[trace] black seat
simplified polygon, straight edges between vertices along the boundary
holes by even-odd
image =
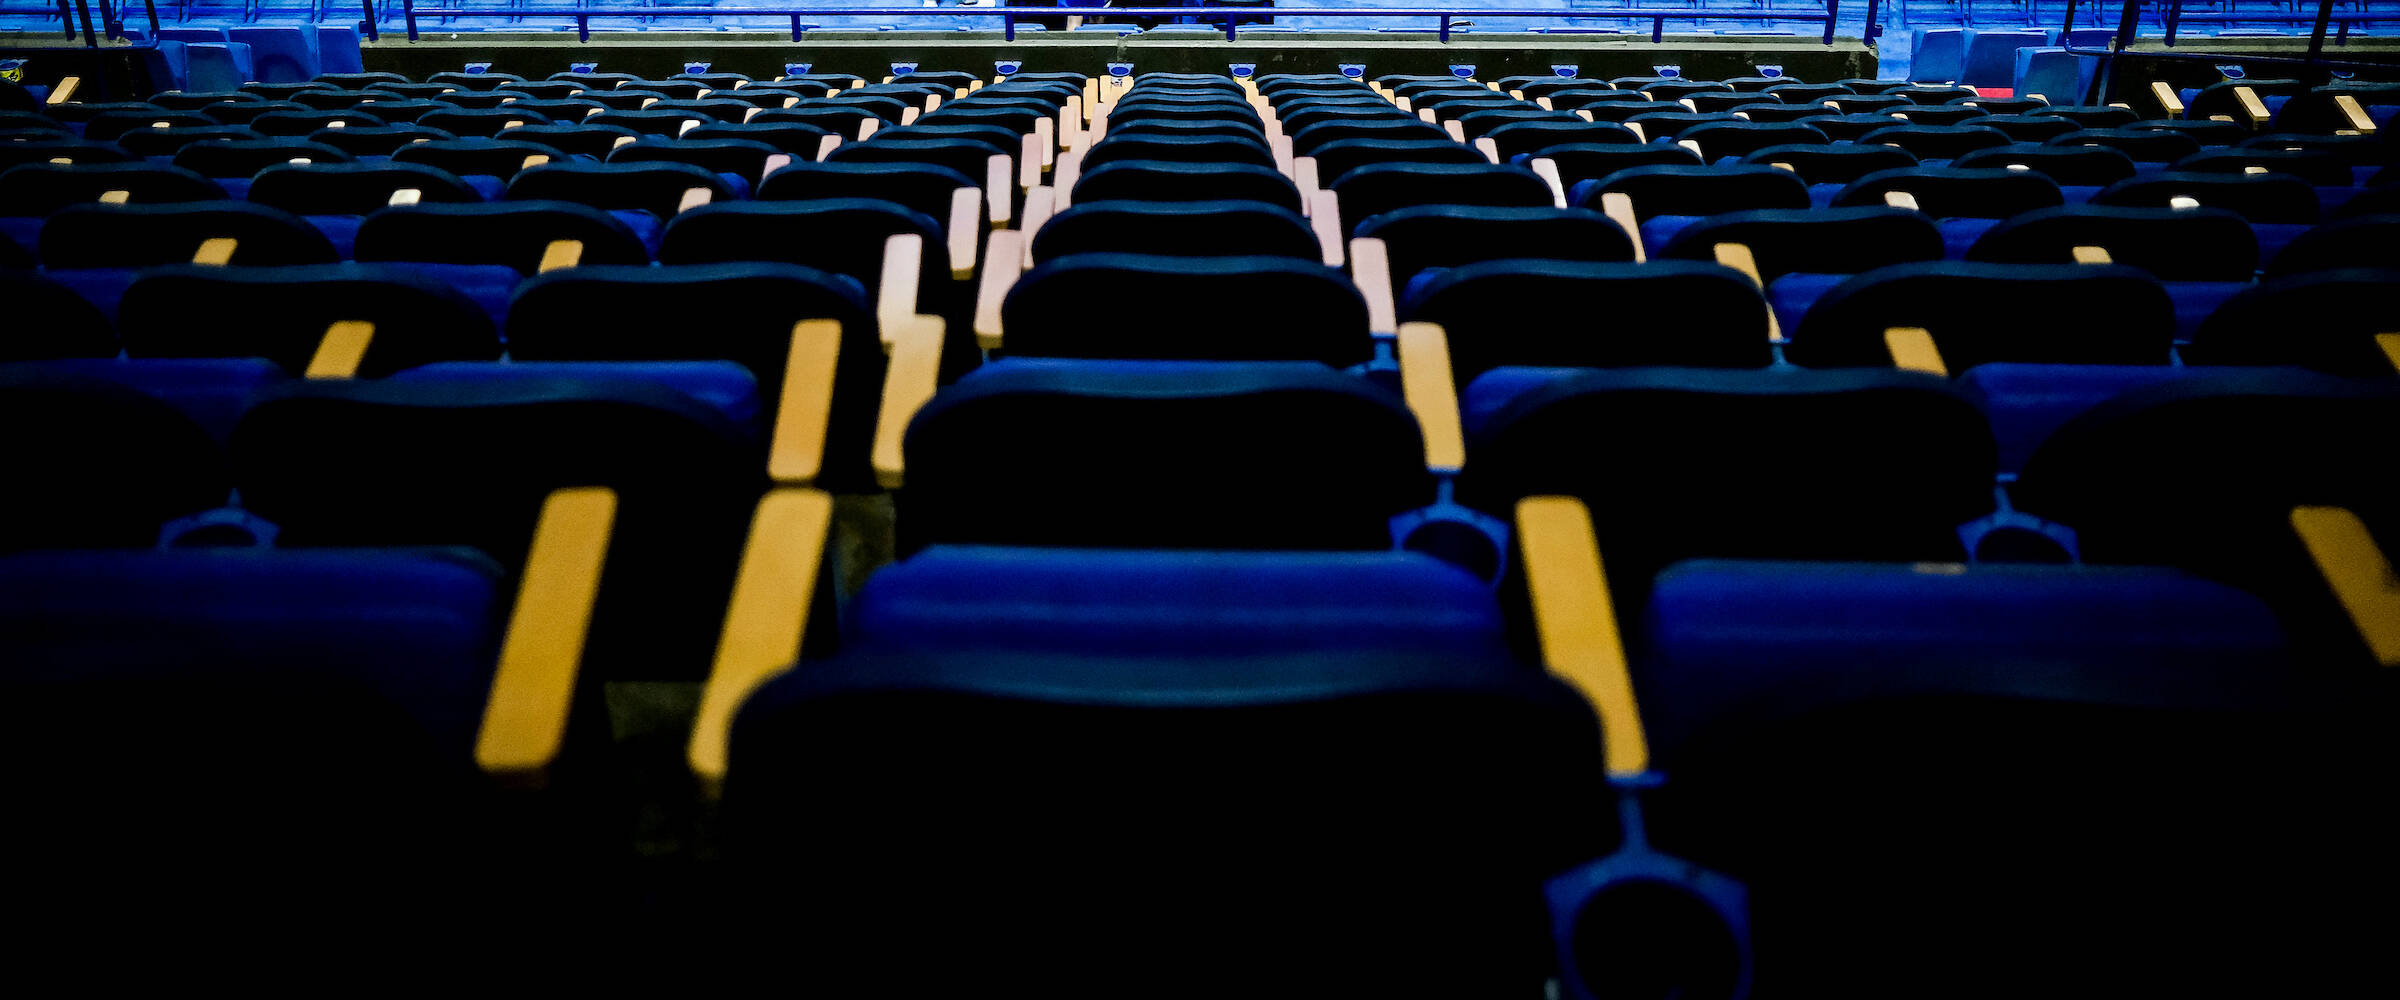
[[[1927,262],[1897,265],[1854,276],[1826,293],[1810,308],[1785,350],[1788,360],[1811,367],[1883,366],[1894,363],[1884,333],[1895,326],[1927,329],[1951,373],[1994,361],[2082,364],[2166,365],[2175,336],[2174,308],[2159,280],[2134,267],[2111,265],[2040,265]]]
[[[1314,360],[1337,368],[1364,363],[1373,357],[1365,303],[1359,292],[1336,271],[1312,260],[1264,256],[1168,257],[1123,253],[1089,253],[1057,257],[1038,264],[1014,283],[1001,307],[1009,355],[1023,357],[1255,361]],[[1221,294],[1229,286],[1249,290],[1239,297]],[[1142,315],[1139,323],[1123,323],[1122,317]]]

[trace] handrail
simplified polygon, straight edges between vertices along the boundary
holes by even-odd
[[[1662,42],[1666,20],[1760,20],[1763,12],[1772,20],[1823,24],[1822,42],[1830,46],[1834,41],[1840,0],[1825,0],[1823,12],[1633,8],[1619,9],[1496,9],[1441,7],[1377,9],[1288,9],[1237,7],[1087,7],[1031,8],[1001,7],[906,9],[851,7],[653,7],[608,9],[589,7],[543,10],[526,16],[575,18],[579,41],[589,42],[592,17],[712,17],[734,15],[790,18],[792,40],[799,41],[806,26],[801,18],[816,16],[859,16],[887,18],[896,21],[920,18],[1000,18],[1004,39],[1014,41],[1019,20],[1066,16],[1189,18],[1200,24],[1222,20],[1226,40],[1233,41],[1243,20],[1264,16],[1321,16],[1437,19],[1439,40],[1449,42],[1456,19],[1489,18],[1651,20],[1651,41]],[[492,10],[452,7],[418,7],[413,0],[401,0],[409,41],[419,40],[418,17],[468,17],[493,15]]]

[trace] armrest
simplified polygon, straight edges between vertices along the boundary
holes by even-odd
[[[834,133],[830,133],[821,137],[814,160],[818,162],[824,162],[842,142],[841,135]]]
[[[1520,553],[1545,668],[1582,692],[1601,720],[1607,767],[1612,776],[1627,777],[1648,770],[1648,750],[1615,611],[1588,511],[1579,499],[1560,496],[1536,496],[1519,501],[1516,511]]]
[[[1057,122],[1050,118],[1044,117],[1036,120],[1034,130],[1039,152],[1039,169],[1045,172],[1054,168],[1056,156],[1059,150],[1058,141]]]
[[[1485,157],[1488,162],[1498,164],[1502,161],[1495,140],[1487,136],[1474,140],[1472,144],[1476,151]]]
[[[45,106],[58,106],[71,103],[74,95],[82,83],[79,76],[64,76],[50,92],[45,101]]]
[[[877,130],[880,125],[880,119],[871,115],[861,119],[856,134],[856,140],[863,141],[871,137]]]
[[[1309,215],[1310,221],[1320,243],[1323,264],[1330,267],[1342,267],[1344,258],[1339,204],[1337,192],[1321,188],[1315,194]]]
[[[2378,549],[2362,521],[2351,511],[2338,507],[2304,506],[2293,509],[2289,520],[2327,583],[2380,667],[2400,667],[2400,581],[2387,557]]]
[[[1912,211],[1921,211],[1919,204],[1911,192],[1894,190],[1885,192],[1884,198],[1885,204],[1889,207]]]
[[[387,202],[387,206],[412,206],[418,204],[422,199],[423,190],[416,188],[403,188],[394,190]],[[528,161],[539,159],[546,162],[547,157],[527,157]],[[526,166],[539,165],[528,162]]]
[[[2396,371],[2400,373],[2400,333],[2378,333],[2374,338],[2379,348]]]
[[[2255,128],[2271,119],[2271,115],[2255,91],[2245,86],[2237,86],[2232,91],[2249,125]]]
[[[730,726],[743,701],[762,684],[791,667],[797,659],[814,598],[832,514],[831,496],[819,490],[787,487],[770,490],[758,503],[727,610],[727,614],[686,753],[687,763],[710,798],[721,791],[727,765]]]
[[[1676,145],[1689,151],[1706,163],[1708,159],[1697,140],[1684,139],[1676,141]]]
[[[1084,148],[1080,147],[1061,156],[1052,177],[1052,202],[1053,214],[1072,205],[1073,190],[1080,178],[1080,167],[1085,155]]]
[[[1396,332],[1397,326],[1394,284],[1390,271],[1387,244],[1380,238],[1365,237],[1352,239],[1349,245],[1350,274],[1366,303],[1370,332],[1377,336],[1389,336]]]
[[[995,230],[990,233],[982,279],[978,291],[973,327],[979,347],[987,351],[1000,349],[1004,341],[1000,306],[1021,273],[1023,260],[1030,248],[1030,234],[1017,230]]]
[[[938,94],[927,94],[922,103],[922,113],[929,114],[939,109],[943,102],[943,97]]]
[[[537,266],[537,273],[547,273],[554,270],[578,266],[585,246],[581,240],[553,240],[546,245],[542,256]]]
[[[923,262],[923,240],[919,234],[892,234],[886,240],[877,289],[876,313],[881,331],[880,338],[888,352],[892,343],[892,330],[894,325],[916,314]]]
[[[1610,192],[1601,195],[1601,211],[1624,230],[1632,244],[1636,263],[1646,262],[1646,251],[1640,231],[1637,216],[1630,196],[1622,193]]]
[[[350,320],[330,323],[305,372],[305,378],[320,380],[343,380],[355,378],[375,333],[375,325],[370,322]]]
[[[528,169],[550,163],[550,157],[544,154],[534,154],[526,157],[520,162],[520,170]]]
[[[906,430],[915,413],[935,393],[946,323],[936,316],[913,316],[898,325],[890,359],[872,449],[872,462],[879,484],[888,489],[898,489],[904,484],[905,468],[902,447]]]
[[[796,323],[791,333],[769,449],[768,471],[771,479],[779,485],[810,485],[821,472],[843,330],[838,320],[804,320]]]
[[[544,501],[509,621],[474,754],[479,768],[501,782],[526,787],[541,787],[560,751],[617,508],[615,491],[597,486],[557,489]]]
[[[2334,96],[2334,103],[2338,111],[2343,115],[2351,129],[2363,135],[2375,135],[2378,127],[2354,95],[2343,94]]]
[[[2150,84],[2151,95],[2158,101],[2167,119],[2176,119],[2184,116],[2186,109],[2174,87],[2165,81],[2155,81]]]
[[[1647,143],[1649,140],[1646,134],[1646,129],[1637,122],[1628,121],[1619,123],[1637,136],[1637,143]],[[1577,113],[1583,116],[1586,121],[1593,121],[1589,111],[1583,110]]]
[[[1885,345],[1892,356],[1896,367],[1905,370],[1921,372],[1947,378],[1950,373],[1929,331],[1920,327],[1892,327],[1885,330],[1884,337]]]
[[[1415,110],[1416,116],[1422,121],[1431,124],[1441,124],[1434,109],[1430,108],[1424,108]]]
[[[1321,189],[1321,179],[1317,162],[1313,156],[1295,156],[1292,165],[1292,178],[1299,191],[1302,215],[1306,216],[1313,213],[1317,194]]]
[[[1399,324],[1397,350],[1406,402],[1416,417],[1423,437],[1428,470],[1438,474],[1455,474],[1464,464],[1463,431],[1445,330],[1438,324],[1421,322]]]
[[[619,136],[611,142],[612,150],[632,144],[637,141],[635,136]]]
[[[1056,139],[1062,152],[1081,148],[1086,121],[1084,113],[1085,101],[1081,96],[1068,98],[1059,111],[1056,128]]]
[[[130,192],[126,190],[106,190],[99,196],[98,202],[102,204],[121,205],[130,203]]]
[[[1741,273],[1759,292],[1763,302],[1766,292],[1766,286],[1756,262],[1753,250],[1743,243],[1722,242],[1713,245],[1713,256],[1718,263]],[[1768,339],[1772,342],[1784,342],[1784,337],[1772,307],[1767,309]]]
[[[2075,263],[2087,265],[2105,265],[2113,263],[2112,256],[2105,247],[2086,245],[2078,245],[2071,248],[2072,257]]]
[[[1084,148],[1088,149],[1103,139],[1108,129],[1113,98],[1106,98],[1099,104],[1095,105],[1089,118],[1089,126],[1084,137]]]
[[[191,260],[191,264],[209,266],[227,266],[238,249],[238,240],[231,237],[211,237],[203,240],[195,252]],[[124,200],[118,200],[115,204],[122,204]]]
[[[995,228],[1006,227],[1012,218],[1012,206],[1016,191],[1013,175],[1015,171],[1012,157],[1005,154],[994,154],[987,158],[984,188],[990,208],[990,225]]]
[[[1289,136],[1278,135],[1270,138],[1269,143],[1271,153],[1278,171],[1288,178],[1295,177],[1295,162],[1293,146]]]
[[[1021,145],[1016,164],[1017,184],[1020,189],[1028,190],[1040,184],[1043,176],[1043,169],[1050,152],[1043,137],[1037,133],[1029,133],[1021,137]]]
[[[711,202],[713,195],[708,188],[696,187],[685,190],[680,198],[676,214],[681,214],[706,205]]]
[[[1562,209],[1568,207],[1567,196],[1562,177],[1554,159],[1547,157],[1538,157],[1531,160],[1528,165],[1531,170],[1544,181],[1550,189],[1555,207]]]
[[[978,250],[977,236],[986,228],[978,220],[984,198],[981,188],[971,186],[958,188],[953,191],[950,213],[944,228],[951,262],[952,277],[958,281],[972,278],[976,266]]]
[[[914,106],[903,108],[898,125],[905,126],[913,125],[920,117],[920,110]]]
[[[1018,265],[1022,268],[1029,268],[1031,264],[1029,257],[1031,241],[1055,213],[1055,190],[1046,184],[1030,189],[1027,194],[1022,218],[1016,230],[1022,234],[1026,253]]]
[[[1440,123],[1451,141],[1463,144],[1467,142],[1463,124],[1456,119]]]

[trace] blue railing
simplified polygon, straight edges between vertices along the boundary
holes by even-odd
[[[1475,18],[1596,19],[1651,20],[1651,41],[1662,41],[1667,20],[1760,20],[1761,10],[1655,9],[1504,9],[1437,7],[1398,9],[1297,9],[1285,11],[1248,7],[1160,7],[954,8],[908,9],[818,6],[773,8],[652,7],[621,9],[584,7],[540,10],[540,17],[573,17],[580,41],[589,41],[592,18],[717,17],[731,12],[754,17],[789,17],[793,41],[800,41],[808,17],[862,16],[883,18],[896,22],[922,18],[954,18],[1001,19],[1004,39],[1014,40],[1019,22],[1068,16],[1189,18],[1201,22],[1221,21],[1227,40],[1234,40],[1243,21],[1264,16],[1305,16],[1312,13],[1364,18],[1435,20],[1440,41],[1449,41],[1458,20]],[[416,7],[413,0],[402,0],[403,13],[410,41],[419,39],[418,17],[488,17],[492,10],[454,7]],[[1771,12],[1774,20],[1823,24],[1822,41],[1833,45],[1839,0],[1825,0],[1823,12]],[[1870,21],[1878,0],[1870,0]]]

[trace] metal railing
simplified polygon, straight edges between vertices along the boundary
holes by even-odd
[[[999,18],[1004,39],[1014,41],[1019,22],[1070,16],[1187,18],[1199,24],[1219,22],[1227,40],[1236,40],[1243,22],[1266,16],[1325,16],[1433,20],[1440,40],[1448,43],[1459,21],[1486,18],[1650,20],[1652,42],[1662,42],[1668,20],[1774,20],[1823,24],[1822,43],[1834,44],[1839,0],[1825,0],[1823,11],[1668,9],[1503,9],[1443,7],[1395,9],[1276,9],[1247,7],[1002,7],[907,9],[844,7],[717,8],[713,7],[576,8],[548,9],[517,16],[570,17],[576,21],[579,41],[588,41],[593,18],[635,18],[744,16],[789,18],[791,39],[800,41],[808,17],[853,16],[884,18],[897,23],[920,18]],[[409,40],[419,39],[419,17],[492,17],[492,9],[416,6],[413,0],[401,0]]]

